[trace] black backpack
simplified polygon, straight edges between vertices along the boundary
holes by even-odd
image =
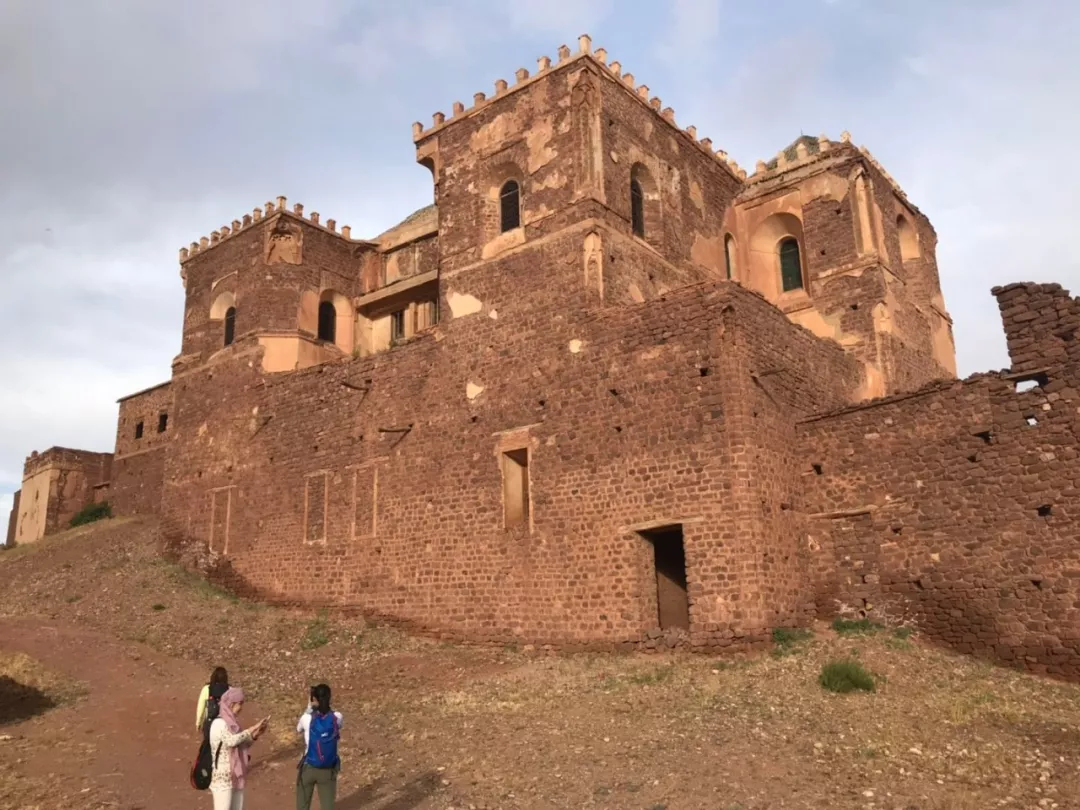
[[[190,774],[190,780],[193,788],[197,790],[206,790],[209,786],[212,778],[213,770],[220,755],[221,744],[219,744],[217,752],[212,755],[209,739],[209,733],[212,722],[219,717],[221,697],[229,687],[219,684],[209,685],[209,692],[206,705],[206,718],[203,725],[203,740]]]
[[[216,684],[208,685],[208,696],[206,704],[206,717],[204,725],[204,732],[208,733],[209,724],[220,715],[220,699],[228,689],[228,685]]]
[[[208,736],[205,735],[190,774],[190,779],[192,787],[197,790],[207,790],[210,785],[214,768],[220,755],[223,743],[219,743],[217,751],[213,756]]]

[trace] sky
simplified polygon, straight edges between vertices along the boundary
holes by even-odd
[[[4,525],[26,454],[55,445],[110,451],[115,443],[116,398],[166,380],[179,347],[183,302],[177,250],[280,194],[353,228],[354,237],[374,236],[433,199],[430,173],[415,163],[410,126],[482,90],[549,55],[584,32],[672,107],[681,126],[692,125],[749,170],[803,133],[838,138],[844,129],[872,152],[936,226],[942,286],[954,324],[960,376],[1009,365],[991,286],[1014,281],[1058,282],[1080,295],[1080,252],[1069,249],[1080,213],[1080,162],[1074,156],[1080,121],[1080,4],[1056,0],[514,0],[255,0],[155,2],[144,0],[6,0],[0,6],[0,391],[0,528]]]

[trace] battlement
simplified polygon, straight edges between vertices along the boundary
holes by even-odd
[[[100,470],[112,460],[112,453],[104,453],[54,446],[42,452],[34,451],[25,459],[23,472],[24,480],[32,477],[41,471],[49,468],[60,469],[88,469],[96,465],[99,469],[99,479],[101,475]]]
[[[578,52],[573,54],[567,45],[559,46],[557,62],[553,63],[550,57],[543,56],[538,59],[537,72],[531,75],[526,68],[518,68],[513,86],[501,78],[494,82],[495,94],[489,97],[483,91],[473,94],[473,104],[467,108],[460,100],[453,103],[451,116],[447,117],[442,111],[433,113],[433,126],[425,129],[421,122],[413,122],[413,141],[418,143],[432,136],[451,123],[473,115],[508,95],[519,91],[553,71],[562,69],[586,58],[599,66],[610,78],[623,86],[661,119],[691,141],[693,145],[709,154],[738,179],[745,180],[748,174],[724,150],[713,150],[711,138],[698,138],[695,126],[681,127],[676,123],[674,109],[665,106],[658,96],[650,96],[650,88],[644,84],[637,84],[633,73],[623,73],[621,62],[616,61],[608,62],[606,48],[593,49],[591,37],[586,33],[578,37]]]
[[[782,150],[770,161],[759,160],[756,164],[754,174],[747,179],[748,183],[754,185],[780,176],[788,172],[821,160],[837,146],[849,146],[853,148],[851,134],[845,129],[839,142],[831,141],[824,133],[815,139],[803,136],[798,139],[790,146]],[[865,146],[860,146],[856,150],[885,178],[896,195],[907,202],[908,198],[906,193],[884,167],[870,152]]]
[[[275,215],[285,215],[299,220],[350,241],[361,242],[365,240],[352,240],[350,225],[343,225],[338,232],[336,220],[332,219],[322,221],[319,213],[313,210],[305,219],[303,203],[295,203],[291,212],[287,209],[285,196],[277,196],[276,203],[268,200],[263,208],[256,207],[251,214],[246,214],[240,219],[234,219],[230,225],[226,225],[186,247],[179,248],[179,260],[182,264],[197,255],[205,252],[243,231]]]

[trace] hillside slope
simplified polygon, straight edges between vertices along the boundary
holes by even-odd
[[[750,661],[632,656],[533,657],[510,650],[473,650],[416,639],[355,620],[339,620],[253,604],[231,597],[158,557],[154,520],[111,520],[0,554],[0,665],[21,653],[31,657],[43,684],[70,684],[59,706],[27,719],[0,719],[0,807],[187,808],[210,803],[186,786],[186,769],[195,748],[192,717],[196,692],[212,665],[223,664],[253,698],[251,718],[271,713],[274,733],[258,747],[249,801],[265,807],[290,806],[297,745],[293,727],[310,683],[326,680],[335,688],[335,705],[347,716],[338,810],[432,808],[568,808],[748,810],[759,808],[1080,808],[1080,688],[1001,669],[927,648],[901,634],[873,627],[819,628],[813,639],[783,638],[775,654]],[[872,693],[831,694],[817,683],[823,663],[838,660],[860,660],[877,682]]]

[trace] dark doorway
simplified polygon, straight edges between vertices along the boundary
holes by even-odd
[[[334,342],[336,338],[336,322],[337,316],[336,309],[333,303],[329,301],[324,301],[319,304],[318,315],[317,336],[319,340],[330,342]]]
[[[653,545],[659,627],[665,630],[671,628],[689,629],[689,605],[682,525],[677,524],[641,532],[642,536]]]

